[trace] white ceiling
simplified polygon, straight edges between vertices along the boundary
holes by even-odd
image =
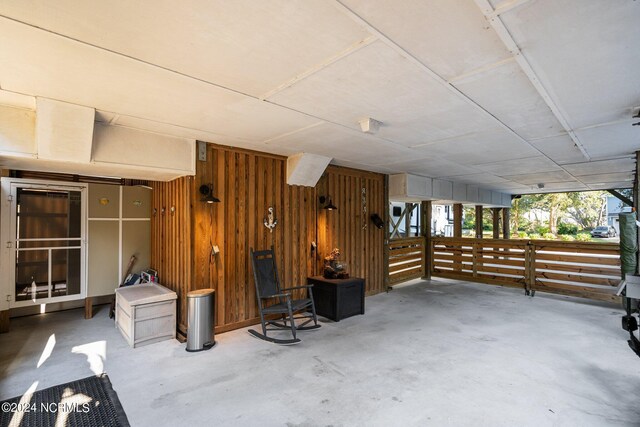
[[[33,95],[96,108],[96,120],[114,125],[286,155],[304,151],[334,158],[334,163],[387,173],[402,172],[474,184],[509,193],[538,192],[538,182],[550,191],[630,187],[635,166],[634,153],[640,149],[640,127],[631,127],[634,108],[640,106],[640,50],[635,46],[640,38],[640,2],[588,0],[402,0],[209,0],[138,2],[2,0],[0,8],[0,103],[33,109]],[[362,134],[357,121],[368,116],[384,123],[376,135]]]

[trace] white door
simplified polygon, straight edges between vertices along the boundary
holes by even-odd
[[[17,307],[80,299],[86,297],[86,200],[87,188],[86,184],[67,184],[63,183],[2,178],[2,236],[3,244],[2,269],[4,273],[1,279],[10,307]]]

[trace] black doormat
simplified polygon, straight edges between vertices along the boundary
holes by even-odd
[[[0,426],[42,427],[56,426],[56,422],[68,427],[83,426],[126,427],[130,426],[125,413],[107,375],[94,376],[40,390],[34,392],[30,400],[21,402],[22,395],[0,402]]]

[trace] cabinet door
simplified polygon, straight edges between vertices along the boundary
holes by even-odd
[[[150,218],[151,212],[151,192],[148,188],[135,186],[125,186],[121,188],[123,192],[122,197],[122,219],[135,218]]]
[[[121,280],[118,276],[119,262],[118,258],[119,250],[119,223],[116,221],[89,221],[89,236],[88,263],[89,279],[88,296],[98,296],[111,294],[118,286]]]
[[[136,255],[136,262],[133,270],[137,272],[146,269],[150,268],[150,246],[151,232],[150,221],[122,220],[122,262],[123,270],[126,268],[132,255]]]
[[[120,203],[120,188],[118,185],[104,184],[89,184],[88,209],[90,219],[116,219],[119,217]]]

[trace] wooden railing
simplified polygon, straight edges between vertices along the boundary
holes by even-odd
[[[432,238],[430,251],[432,275],[436,276],[523,288],[528,293],[541,291],[614,302],[620,298],[615,295],[615,289],[621,278],[618,244],[604,243],[531,240],[480,239],[455,238]]]
[[[425,274],[425,239],[421,237],[397,239],[389,241],[388,247],[389,253],[389,284],[392,285],[404,281],[416,278],[422,278]]]

